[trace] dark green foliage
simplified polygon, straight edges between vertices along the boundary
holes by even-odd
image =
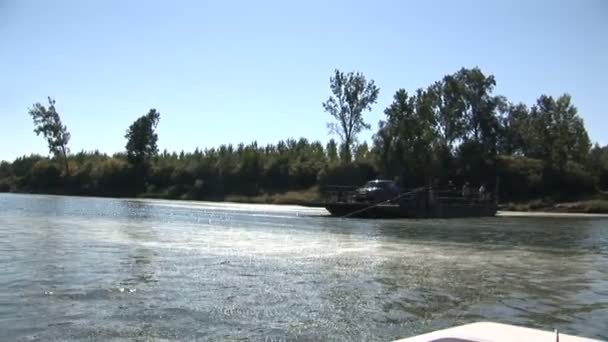
[[[158,151],[157,145],[158,137],[155,131],[156,128],[160,119],[160,113],[155,110],[157,109],[150,109],[150,111],[145,115],[139,118],[130,126],[125,135],[127,141],[126,148],[128,161],[134,165],[140,165],[143,163],[148,161],[150,157],[156,155]]]
[[[355,160],[357,162],[368,162],[371,160],[371,156],[369,148],[367,142],[363,142],[363,143],[359,145],[356,147]]]
[[[330,132],[338,135],[342,142],[340,152],[340,156],[342,161],[347,163],[351,161],[352,150],[357,141],[357,135],[364,129],[369,129],[372,127],[365,122],[362,115],[364,111],[371,110],[371,106],[376,103],[379,93],[379,89],[375,84],[373,80],[368,81],[363,74],[359,73],[350,72],[346,74],[336,69],[334,74],[330,79],[330,87],[332,94],[327,101],[322,104],[325,111],[329,113],[336,121],[327,124]]]
[[[120,195],[131,194],[133,191],[135,186],[136,174],[131,166],[126,162],[122,160],[114,158],[109,158],[102,161],[97,165],[94,168],[91,175],[94,181],[94,187],[99,194],[105,195],[109,195],[114,192]]]
[[[328,161],[333,164],[333,163],[337,163],[339,160],[338,151],[338,147],[336,142],[334,139],[330,139],[330,140],[327,145],[326,149]]]
[[[12,162],[11,168],[13,183],[13,187],[20,188],[26,190],[30,188],[28,183],[30,178],[33,167],[37,162],[44,159],[42,156],[36,155],[30,155],[17,158]]]
[[[501,131],[498,109],[504,107],[504,98],[492,95],[495,84],[494,76],[485,76],[478,68],[470,69],[462,69],[453,75],[449,75],[425,89],[420,89],[411,95],[401,88],[395,93],[393,103],[385,109],[386,120],[380,122],[378,133],[374,137],[374,149],[378,166],[382,175],[389,178],[397,177],[403,186],[414,186],[428,183],[431,179],[464,181],[474,179],[479,182],[489,182],[488,175],[495,177],[495,164]]]
[[[486,76],[477,68],[459,70],[456,74],[446,76],[440,81],[411,95],[404,90],[397,90],[393,102],[385,111],[386,119],[380,122],[378,131],[374,136],[374,156],[381,175],[388,178],[397,178],[403,186],[422,185],[436,179],[445,184],[449,180],[461,184],[466,181],[493,186],[498,178],[503,179],[504,197],[531,197],[559,192],[573,196],[591,192],[600,176],[595,176],[586,169],[590,146],[588,137],[582,121],[568,95],[562,95],[556,100],[549,96],[542,95],[530,110],[524,104],[512,105],[503,97],[492,94],[496,82],[492,75]]]
[[[561,169],[565,168],[568,162],[586,163],[591,145],[582,120],[577,114],[577,110],[571,103],[570,95],[562,95],[556,101],[550,96],[542,95],[537,101],[536,105],[531,108],[529,120],[529,127],[524,138],[526,142],[526,155],[545,160],[550,166]]]
[[[69,151],[67,145],[71,136],[66,127],[62,122],[55,108],[55,100],[48,97],[49,104],[48,108],[39,103],[35,103],[29,111],[29,113],[33,120],[35,128],[34,131],[37,135],[43,134],[47,142],[50,152],[56,156],[61,156],[63,159],[66,174],[69,174],[69,167],[67,161],[67,155]]]
[[[362,185],[368,180],[376,178],[377,173],[372,164],[361,162],[354,162],[356,163],[341,164],[324,168],[319,175],[319,185],[323,188],[332,185],[345,186]]]
[[[498,158],[498,173],[500,180],[501,197],[511,200],[519,200],[541,195],[543,188],[543,179],[544,165],[541,160],[529,158],[521,156],[502,156]]]
[[[608,145],[601,147],[597,144],[591,149],[589,161],[590,168],[595,174],[598,180],[600,189],[604,190],[608,190]]]
[[[12,176],[12,165],[8,162],[4,161],[1,161],[0,164],[0,179],[8,178],[8,177]]]
[[[442,81],[436,83],[428,88],[427,92],[431,94],[429,101],[434,102],[431,107],[434,107],[438,133],[443,143],[453,148],[463,141],[477,141],[484,145],[487,154],[493,154],[495,149],[499,126],[496,111],[503,99],[492,95],[493,89],[496,83],[493,75],[486,76],[477,68],[469,69],[463,68],[454,74],[445,76]]]
[[[437,134],[434,115],[431,107],[432,95],[419,89],[415,96],[410,96],[405,90],[399,89],[394,96],[394,101],[385,111],[387,120],[380,123],[379,133],[375,135],[375,149],[378,155],[378,163],[383,175],[388,178],[399,177],[403,182],[412,183],[424,183],[426,176],[430,176],[433,172],[433,147],[437,142]]]
[[[498,145],[499,153],[505,155],[523,155],[528,153],[528,139],[531,133],[530,116],[529,110],[526,105],[522,104],[512,105],[514,104],[505,104],[502,108],[502,117],[500,118],[501,124],[501,128]]]
[[[6,178],[1,178],[0,181],[0,192],[9,192],[13,190],[13,187],[14,181],[12,178],[8,177]]]
[[[570,197],[583,195],[593,193],[597,188],[597,179],[591,171],[586,169],[583,165],[569,160],[566,164],[558,169],[553,168],[548,170],[545,176],[547,180],[546,189],[547,192],[559,195],[565,199],[569,199]]]
[[[48,189],[52,190],[56,188],[61,185],[61,171],[57,167],[57,166],[51,163],[48,160],[44,159],[35,163],[32,168],[30,174],[29,181],[28,183],[32,190],[38,191]]]

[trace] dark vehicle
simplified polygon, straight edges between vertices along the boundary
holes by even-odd
[[[364,186],[355,190],[354,196],[354,200],[358,202],[378,202],[387,201],[396,198],[401,193],[401,189],[394,181],[386,180],[372,180],[367,182]]]

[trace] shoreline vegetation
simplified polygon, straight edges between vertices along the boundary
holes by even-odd
[[[0,192],[35,193],[88,196],[153,198],[276,204],[299,204],[320,199],[319,190],[331,185],[358,186],[377,178],[394,180],[404,189],[434,184],[440,188],[450,184],[459,188],[468,182],[473,189],[482,185],[491,192],[497,191],[503,210],[587,213],[608,213],[608,147],[591,143],[582,119],[568,93],[556,97],[541,94],[532,105],[510,102],[503,96],[494,94],[495,76],[485,74],[478,68],[463,68],[423,88],[410,92],[398,88],[370,142],[358,140],[359,132],[373,128],[363,117],[376,102],[381,89],[359,72],[344,73],[336,69],[329,79],[330,96],[319,107],[329,114],[328,130],[334,137],[326,143],[292,138],[264,145],[253,142],[176,152],[159,151],[157,130],[162,114],[154,108],[136,119],[125,131],[125,151],[109,155],[96,150],[71,153],[69,146],[71,133],[61,119],[54,100],[49,97],[47,106],[37,102],[28,109],[36,132],[48,143],[49,157],[34,154],[0,162]]]
[[[593,214],[608,214],[608,198],[598,198],[594,196],[587,199],[582,199],[577,201],[561,202],[556,202],[550,199],[538,199],[530,201],[515,203],[508,203],[500,205],[501,210],[520,212],[535,212],[558,213],[570,213]]]
[[[567,202],[556,202],[555,200],[548,198],[517,202],[503,202],[499,203],[499,211],[502,216],[518,216],[510,213],[535,213],[544,214],[549,217],[553,214],[604,214],[608,215],[608,194],[604,194]],[[262,194],[253,196],[237,195],[229,195],[223,198],[192,199],[185,197],[177,198],[164,196],[161,194],[143,193],[137,195],[133,198],[144,199],[152,199],[213,202],[224,203],[261,204],[282,205],[301,205],[305,203],[322,200],[317,186],[308,189],[284,192],[285,193]],[[38,192],[34,193],[16,192],[11,192],[18,194],[28,194],[61,195],[71,196],[69,194],[63,194],[55,192]],[[122,197],[106,196],[101,195],[96,197],[109,198],[120,198]],[[83,195],[86,197],[95,197],[91,195]]]

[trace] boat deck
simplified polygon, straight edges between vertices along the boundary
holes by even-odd
[[[393,342],[535,342],[539,341],[554,342],[597,342],[598,340],[569,335],[553,332],[505,324],[490,322],[477,322],[433,332],[408,338],[397,340]]]

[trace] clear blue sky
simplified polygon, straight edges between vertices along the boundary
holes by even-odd
[[[98,149],[110,153],[124,150],[124,132],[131,122],[153,107],[160,111],[159,148],[178,151],[256,140],[262,144],[290,137],[329,140],[326,124],[329,118],[320,105],[329,95],[328,79],[334,69],[359,70],[382,87],[378,103],[365,117],[374,127],[361,137],[369,140],[397,88],[413,91],[463,67],[479,66],[484,72],[494,74],[498,83],[496,91],[513,101],[531,104],[541,94],[571,93],[593,141],[608,144],[608,0],[540,1],[333,1],[327,0],[291,1],[64,1],[0,0],[0,159],[10,159],[33,152],[48,154],[44,139],[35,136],[27,111],[33,102],[45,101],[48,94],[56,99],[59,113],[72,134],[71,151]]]

